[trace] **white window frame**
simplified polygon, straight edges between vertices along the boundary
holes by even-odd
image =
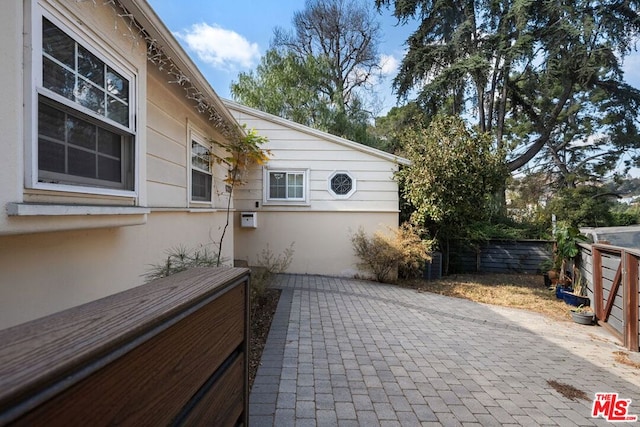
[[[341,199],[347,199],[351,197],[356,191],[356,179],[352,173],[348,171],[341,170],[335,171],[328,177],[327,183],[327,187],[329,192],[334,198]],[[352,183],[351,190],[347,193],[343,195],[335,193],[332,187],[332,181],[334,177],[341,174],[346,175],[350,178]]]
[[[38,5],[33,5],[30,19],[31,41],[30,57],[26,53],[25,70],[25,78],[27,82],[25,86],[26,135],[25,160],[25,188],[112,196],[137,197],[139,189],[139,176],[141,167],[140,140],[137,130],[138,92],[137,84],[139,80],[133,68],[118,60],[118,55],[106,47],[109,44],[93,41],[98,39],[96,35],[89,33],[87,29],[75,26],[72,22]],[[89,122],[102,123],[105,128],[111,128],[131,137],[133,159],[126,160],[124,152],[122,162],[131,161],[134,176],[130,177],[132,189],[122,189],[103,186],[99,182],[93,183],[88,179],[77,177],[78,182],[55,183],[39,181],[38,150],[38,106],[40,97],[58,105],[60,110],[66,110],[81,117],[86,117]],[[129,81],[129,109],[128,126],[122,125],[48,89],[43,86],[43,71],[42,26],[45,18],[108,66]],[[67,175],[72,182],[76,177]]]
[[[190,203],[212,205],[215,190],[214,173],[214,164],[213,164],[215,156],[212,144],[203,136],[204,135],[191,127],[189,134],[188,149],[189,155],[188,160],[189,170],[188,174],[189,188],[189,199]],[[193,171],[195,171],[210,175],[211,181],[211,194],[209,200],[194,199],[193,194]],[[192,152],[194,142],[208,151],[210,158],[208,171],[204,170],[193,165]]]
[[[288,205],[309,205],[309,169],[270,168],[263,168],[263,189],[264,191],[263,204],[268,205],[275,205],[279,204]],[[270,197],[270,177],[272,173],[283,173],[287,176],[293,174],[303,174],[303,196],[300,198],[289,197],[283,198],[274,198]]]

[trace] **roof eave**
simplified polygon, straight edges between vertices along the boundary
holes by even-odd
[[[375,148],[353,141],[294,122],[241,104],[231,100],[223,99],[222,101],[225,106],[260,118],[302,132],[324,139],[329,140],[384,159],[405,166],[411,165],[411,161],[407,159]]]
[[[212,103],[215,110],[225,121],[229,128],[234,129],[241,134],[244,134],[237,122],[229,112],[224,104],[195,64],[184,50],[179,43],[146,0],[119,0],[134,17],[151,38],[155,39],[162,48],[165,53],[185,75],[189,78],[191,83],[205,95]]]

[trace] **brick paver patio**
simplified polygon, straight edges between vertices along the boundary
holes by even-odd
[[[314,276],[282,275],[275,286],[283,290],[278,308],[250,397],[250,426],[409,426],[432,425],[458,426],[527,425],[609,425],[604,419],[591,419],[591,400],[596,392],[618,392],[622,398],[632,399],[631,413],[640,415],[640,371],[614,362],[612,352],[622,349],[602,328],[555,321],[524,311],[490,306],[372,282]],[[586,393],[589,400],[569,400],[548,385],[548,379],[569,384]]]

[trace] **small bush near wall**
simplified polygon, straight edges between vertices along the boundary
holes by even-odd
[[[274,275],[285,272],[291,264],[295,250],[293,248],[295,242],[292,242],[289,247],[285,249],[282,253],[276,255],[270,248],[268,244],[257,257],[257,266],[252,268],[251,287],[252,291],[251,295],[252,301],[262,296],[273,279]]]
[[[388,235],[379,231],[369,238],[361,227],[351,238],[356,255],[361,261],[357,267],[373,274],[375,280],[386,283],[393,282],[396,277],[403,278],[412,278],[421,276],[426,262],[430,261],[430,251],[433,246],[433,241],[422,239],[420,230],[408,223],[406,223]]]

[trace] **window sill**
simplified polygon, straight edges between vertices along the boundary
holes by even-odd
[[[155,207],[151,208],[151,212],[178,212],[185,213],[183,212],[190,213],[218,213],[216,212],[226,211],[226,209],[222,209],[206,207],[201,208],[197,207],[182,208],[172,207]]]
[[[0,235],[30,234],[44,232],[54,232],[91,229],[109,228],[142,225],[147,222],[147,217],[151,210],[149,208],[129,206],[72,205],[56,204],[29,203],[7,203],[6,208],[6,225],[0,228]]]
[[[306,207],[310,207],[312,203],[305,201],[284,201],[286,200],[280,201],[271,200],[267,201],[263,201],[263,206],[265,207],[272,206],[276,207],[278,206],[282,207],[283,206]]]
[[[8,203],[6,208],[8,216],[89,216],[112,215],[142,215],[150,213],[150,208],[126,206],[110,206],[88,205],[72,205],[50,204],[18,203]]]

